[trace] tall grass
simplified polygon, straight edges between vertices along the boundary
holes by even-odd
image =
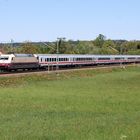
[[[56,75],[39,75],[27,77],[5,78],[0,79],[3,84],[1,84],[0,95],[0,139],[9,140],[125,140],[140,140],[140,68],[129,68],[124,70],[121,69],[97,71],[88,71],[63,73],[56,77]]]

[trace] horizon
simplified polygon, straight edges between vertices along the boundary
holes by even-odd
[[[140,27],[139,29],[140,22],[139,15],[140,11],[139,7],[140,1],[136,0],[127,0],[127,2],[119,0],[115,1],[109,0],[89,0],[85,1],[75,0],[77,1],[71,0],[68,1],[64,0],[56,1],[58,0],[43,0],[37,1],[29,0],[31,1],[23,0],[20,1],[16,0],[0,0],[0,14],[1,18],[0,31],[1,32],[0,39],[0,43],[11,43],[11,40],[18,43],[26,41],[37,42],[52,42],[57,40],[57,37],[65,37],[69,40],[93,40],[100,34],[106,35],[107,39],[118,40],[125,40],[129,41],[134,40],[140,40]]]
[[[48,40],[44,41],[46,40],[42,41],[44,40],[40,41],[34,41],[30,40],[20,41],[16,41],[12,40],[11,42],[11,40],[7,42],[0,42],[0,44],[11,44],[12,42],[12,44],[16,43],[14,44],[19,43],[29,43],[27,42],[32,43],[36,43],[47,42],[51,42],[49,43],[53,42],[57,42],[57,39],[52,41],[46,41]],[[107,38],[106,40],[119,41],[129,41],[127,42],[132,41],[140,41],[140,40],[133,40],[119,39],[112,39],[108,38],[110,39]],[[65,39],[66,42],[71,41],[75,41],[73,42],[80,41],[93,41],[97,38],[90,40],[83,40],[85,39],[81,40],[80,40],[66,39],[68,38]]]

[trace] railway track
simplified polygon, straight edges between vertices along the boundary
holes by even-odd
[[[59,68],[59,70],[54,69],[52,70],[48,69],[50,70],[46,69],[38,70],[24,71],[20,71],[4,72],[0,72],[0,77],[6,77],[17,76],[21,76],[35,74],[44,74],[42,73],[46,74],[55,73],[59,73],[72,71],[87,70],[98,69],[102,69],[117,68],[125,68],[131,66],[136,66],[140,67],[140,64],[127,64],[119,65],[121,64],[118,64],[114,65],[106,65],[90,66],[79,67],[63,68]]]

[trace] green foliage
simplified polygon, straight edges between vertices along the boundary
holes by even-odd
[[[62,54],[140,54],[140,41],[134,41],[120,40],[116,40],[106,39],[105,35],[99,34],[97,38],[95,40],[89,41],[81,41],[77,40],[77,41],[70,40],[66,41],[67,40],[61,40],[59,43],[59,53]],[[52,54],[56,54],[57,52],[57,42],[47,42],[46,44],[42,42],[37,43],[29,42],[25,42],[23,43],[16,43],[16,44],[12,46],[11,44],[1,44],[0,46],[0,50],[5,53],[11,52],[20,53],[33,53],[48,54],[46,53]]]
[[[127,54],[134,55],[140,55],[140,50],[131,50],[127,52]]]
[[[100,47],[100,48],[104,46],[103,45],[105,41],[106,37],[104,35],[100,34],[99,35],[94,41],[94,45]]]
[[[32,54],[34,54],[39,52],[39,48],[38,47],[33,45],[33,44],[29,42],[24,42],[26,43],[22,44],[21,51],[21,53]]]

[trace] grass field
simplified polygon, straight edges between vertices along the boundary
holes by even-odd
[[[87,71],[62,73],[57,78],[55,74],[45,75],[39,75],[27,77],[5,78],[0,78],[0,140],[140,140],[140,67],[133,68],[108,70],[99,70],[101,71],[91,70]]]

